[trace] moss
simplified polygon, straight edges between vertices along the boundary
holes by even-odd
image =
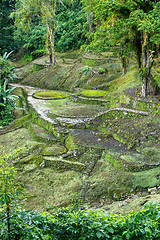
[[[21,149],[21,151],[19,153],[20,156],[26,156],[33,152],[34,150],[39,148],[39,147],[43,145],[43,144],[37,142],[33,140],[32,139],[27,129],[23,128],[5,134],[0,136],[0,145],[3,146],[4,151],[8,154],[9,154],[13,153],[15,149]]]
[[[66,101],[67,103],[68,99],[58,99],[56,100],[48,100],[45,105],[45,107],[53,108],[54,107],[60,107],[66,105]]]
[[[27,171],[18,171],[19,182],[20,181],[24,183],[25,183],[26,193],[26,197],[27,199],[25,203],[24,202],[24,207],[30,209],[36,209],[42,211],[48,211],[46,204],[46,201],[50,206],[57,207],[63,207],[67,206],[72,203],[73,197],[73,195],[77,192],[78,192],[81,187],[82,183],[81,177],[82,175],[83,174],[77,171],[64,171],[62,172],[54,170],[51,168],[36,168],[35,170],[31,172]]]
[[[67,93],[62,92],[58,91],[46,91],[42,92],[37,92],[33,94],[34,99],[35,98],[42,99],[47,99],[45,100],[50,99],[54,99],[65,98],[69,96],[69,94]]]
[[[126,215],[126,213],[130,213],[131,211],[135,211],[134,212],[142,208],[143,205],[148,202],[157,202],[155,203],[160,204],[160,194],[148,195],[147,193],[146,196],[137,197],[137,195],[136,193],[131,196],[134,198],[130,198],[124,203],[127,203],[123,205],[123,201],[119,202],[119,201],[114,202],[111,204],[107,204],[103,206],[103,209],[110,213],[117,213],[117,212],[122,215]],[[122,207],[118,207],[121,206],[121,202],[122,203]]]
[[[105,108],[93,106],[83,105],[70,105],[68,106],[56,108],[53,108],[50,112],[51,116],[53,113],[53,115],[63,117],[80,118],[86,118],[93,117],[101,113],[105,110]]]
[[[37,115],[33,114],[32,123],[34,123],[43,128],[44,129],[45,129],[49,132],[47,133],[52,133],[53,131],[53,125],[49,122],[42,118],[37,114],[35,114]]]
[[[82,171],[86,167],[85,164],[77,162],[76,162],[65,160],[61,157],[43,157],[44,162],[45,160],[45,165],[46,167],[50,167],[54,169],[66,171],[69,170]]]
[[[147,170],[146,170],[142,172],[133,173],[132,177],[131,181],[132,180],[133,186],[134,188],[138,187],[136,188],[148,188],[156,186],[160,184],[160,179],[158,178],[157,177],[159,173],[159,167],[155,168]]]
[[[107,154],[106,156],[106,160],[110,162],[112,164],[113,164],[114,167],[119,169],[124,170],[124,167],[122,162],[120,158],[115,157],[111,155]]]
[[[36,64],[38,63],[33,63],[32,70],[34,72],[36,72],[45,67],[44,65]]]
[[[17,119],[11,123],[6,127],[1,130],[0,131],[0,135],[3,134],[4,134],[10,131],[14,130],[23,126],[23,124],[26,124],[24,123],[32,118],[32,114],[27,114],[29,115],[24,116],[21,118]]]
[[[42,154],[45,155],[52,156],[56,156],[61,155],[67,152],[67,150],[64,146],[60,145],[51,145],[53,146],[49,146],[42,150]]]
[[[160,185],[159,170],[158,166],[160,157],[159,148],[159,122],[158,109],[159,105],[149,99],[145,102],[135,98],[135,89],[125,89],[139,85],[137,71],[133,70],[113,81],[116,75],[120,74],[119,63],[109,64],[100,67],[108,70],[108,74],[101,76],[97,74],[91,76],[91,71],[85,76],[83,72],[84,67],[82,63],[76,62],[67,55],[68,59],[63,64],[61,59],[57,59],[57,65],[54,67],[47,67],[31,74],[21,82],[39,87],[53,89],[58,89],[66,91],[81,92],[88,97],[80,96],[79,93],[72,95],[67,95],[65,99],[49,100],[43,101],[46,107],[53,108],[52,117],[63,116],[69,119],[70,117],[74,118],[70,123],[54,121],[50,123],[43,119],[34,110],[30,110],[30,117],[27,116],[19,125],[13,124],[12,130],[23,126],[28,127],[31,132],[24,128],[14,131],[8,135],[5,131],[1,131],[0,143],[4,148],[7,153],[13,152],[16,147],[27,147],[15,162],[18,173],[18,177],[24,184],[28,194],[27,207],[46,210],[46,202],[53,206],[65,206],[71,203],[73,194],[78,191],[78,197],[85,195],[86,202],[101,202],[102,197],[113,200],[115,195],[120,196],[138,188],[140,189]],[[112,109],[115,108],[132,108],[150,112],[150,116],[138,115],[128,110]],[[73,123],[80,117],[87,119],[89,115],[93,121],[78,123]],[[62,142],[66,145],[61,147],[60,143],[48,141],[51,136],[56,136],[56,141]],[[72,101],[90,104],[89,106],[72,103]],[[92,70],[98,71],[99,67],[94,67]],[[108,88],[111,92],[106,95]],[[32,124],[28,123],[32,117]],[[43,160],[47,167],[43,167]],[[95,90],[96,89],[104,89],[105,91]],[[18,90],[21,97],[24,95]],[[91,104],[97,104],[97,106],[91,106]],[[40,103],[41,99],[36,101]],[[86,180],[90,182],[85,184]],[[102,105],[107,108],[100,107]],[[102,150],[104,152],[101,157]]]
[[[69,135],[65,142],[66,148],[67,146],[68,151],[71,151],[75,149],[76,148],[72,137]]]
[[[28,164],[24,166],[23,171],[26,172],[30,172],[34,171],[37,167],[37,165],[35,164]]]
[[[108,105],[109,101],[102,98],[87,97],[79,96],[72,95],[71,98],[72,101],[78,103],[84,104],[99,105],[108,107]]]
[[[125,75],[106,84],[107,91],[115,92],[116,91],[121,91],[127,88],[133,88],[138,86],[139,85],[140,87],[140,84],[138,76],[138,70],[134,70],[130,71]]]
[[[55,143],[57,142],[57,138],[52,134],[54,133],[50,133],[45,129],[34,123],[30,123],[28,126],[29,131],[32,136],[34,140],[39,141],[45,142],[48,143]]]
[[[31,154],[27,153],[30,154],[28,156],[24,156],[21,158],[17,158],[15,162],[14,163],[15,166],[18,167],[16,166],[21,167],[19,166],[23,167],[25,163],[26,164],[29,164],[36,160],[38,157],[36,150],[35,152]],[[40,144],[38,149],[40,149],[44,146],[41,145]]]
[[[107,95],[108,93],[108,92],[101,90],[85,90],[80,93],[81,94],[86,96],[95,97],[102,97]]]
[[[145,188],[149,188],[160,184],[160,179],[157,179],[158,171],[158,167],[153,169],[137,172],[129,172],[125,171],[120,168],[115,168],[112,163],[111,163],[105,159],[105,154],[97,163],[94,169],[92,174],[89,179],[91,187],[89,189],[87,193],[88,200],[92,202],[98,201],[103,198],[104,202],[108,202],[109,199],[113,199],[115,193],[122,196],[134,189],[139,189],[139,192],[140,191]]]

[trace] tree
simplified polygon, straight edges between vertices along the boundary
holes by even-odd
[[[56,0],[43,0],[45,1],[37,0],[34,1],[30,0],[29,1],[23,0],[19,0],[16,5],[16,9],[14,13],[11,15],[15,17],[15,21],[17,25],[20,23],[22,29],[26,29],[29,25],[30,28],[30,25],[34,25],[34,27],[41,22],[42,23],[46,25],[47,33],[46,40],[48,47],[50,58],[50,64],[55,65],[55,58],[54,41],[55,21],[55,16]]]
[[[86,21],[87,21],[85,12],[83,8],[81,0],[75,0],[72,2],[68,1],[68,2],[64,1],[64,5],[60,4],[57,4],[56,11],[55,33],[55,49],[61,52],[63,52],[67,50],[77,49],[78,48],[86,42],[86,35],[85,37],[87,25]]]
[[[0,3],[0,54],[4,54],[5,51],[10,52],[11,50],[15,50],[17,49],[17,45],[14,40],[14,20],[9,17],[11,12],[12,12],[15,6],[15,0],[1,0]]]
[[[11,55],[13,51],[12,51],[9,53],[5,52],[2,57],[1,55],[0,58],[0,81],[1,87],[3,87],[5,82],[6,88],[9,80],[13,81],[13,80],[16,76],[14,70],[15,69],[12,65],[8,59],[10,55]]]
[[[14,157],[15,157],[18,151],[15,151],[15,153],[11,155],[6,155],[2,150],[0,158],[0,204],[2,208],[6,209],[7,230],[8,234],[8,239],[11,240],[11,228],[10,213],[10,209],[13,203],[14,207],[17,205],[15,203],[18,198],[18,194],[22,194],[24,190],[15,183],[16,179],[16,172],[14,168],[10,165],[10,162],[14,155]]]
[[[11,63],[8,59],[9,56],[11,55],[12,51],[9,53],[5,52],[2,57],[1,55],[0,58],[0,127],[4,127],[3,126],[8,124],[13,120],[13,116],[12,109],[17,107],[16,106],[18,105],[19,101],[19,97],[16,95],[11,94],[11,92],[17,87],[13,87],[10,89],[8,89],[8,82],[13,80],[16,76],[14,70],[14,68]]]
[[[153,52],[156,48],[156,47],[160,42],[159,34],[160,32],[160,5],[159,1],[139,0],[141,1],[133,0],[117,0],[113,1],[95,0],[84,0],[87,5],[86,9],[92,9],[94,12],[94,16],[97,23],[97,27],[95,33],[90,35],[92,40],[89,46],[86,47],[86,49],[96,49],[100,51],[105,51],[107,46],[113,49],[116,47],[116,53],[120,56],[123,68],[123,72],[126,73],[126,58],[129,54],[133,53],[137,61],[137,65],[143,82],[141,95],[145,97],[148,91],[149,82],[154,88],[155,94],[158,87],[152,76],[151,71],[153,64],[153,60],[155,53]]]

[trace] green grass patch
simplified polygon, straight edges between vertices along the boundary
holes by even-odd
[[[138,70],[133,70],[128,72],[126,72],[128,73],[123,76],[121,76],[121,77],[109,82],[109,83],[106,84],[107,88],[107,91],[112,91],[110,92],[117,91],[122,91],[128,88],[133,88],[141,85],[141,82],[140,82],[138,74]]]
[[[81,94],[82,94],[86,96],[93,97],[103,97],[107,95],[109,93],[107,91],[99,90],[85,90],[80,93]]]
[[[52,99],[65,98],[69,96],[69,94],[64,92],[58,91],[46,91],[42,92],[37,92],[33,94],[34,99],[35,98],[42,99]]]
[[[103,109],[104,111],[104,108],[102,108],[94,106],[88,105],[89,106],[85,105],[71,105],[73,106],[68,106],[56,108],[52,109],[50,113],[54,115],[54,114],[58,116],[68,117],[72,117],[76,118],[77,117],[81,118],[86,117],[93,117],[102,112]]]

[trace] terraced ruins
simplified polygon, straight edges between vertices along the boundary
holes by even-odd
[[[27,207],[34,208],[42,210],[46,209],[46,202],[53,206],[59,207],[68,205],[73,202],[74,196],[82,201],[82,205],[87,204],[90,206],[104,206],[116,200],[123,200],[128,196],[135,196],[138,192],[147,193],[149,188],[157,187],[156,192],[160,191],[158,187],[160,184],[160,103],[158,98],[140,99],[138,96],[130,94],[130,89],[121,93],[98,89],[75,88],[75,91],[51,91],[34,87],[18,84],[11,84],[17,87],[17,91],[22,101],[23,110],[16,111],[21,113],[17,119],[7,127],[0,131],[0,144],[4,147],[3,150],[9,154],[13,153],[16,148],[21,149],[12,159],[18,173],[18,180],[23,183],[27,193]]]

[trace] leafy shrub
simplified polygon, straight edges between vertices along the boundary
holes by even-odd
[[[55,38],[55,49],[61,52],[63,52],[69,50],[80,48],[80,46],[84,44],[86,41],[86,36],[85,38],[86,30],[86,16],[83,9],[82,10],[81,2],[79,1],[74,1],[70,4],[61,5],[59,9],[57,9],[56,16]]]
[[[11,239],[52,239],[79,240],[77,239],[86,240],[108,240],[106,239],[120,240],[127,239],[136,240],[134,239],[141,240],[151,239],[158,240],[160,236],[160,205],[153,203],[147,203],[142,210],[136,212],[132,212],[126,216],[119,216],[114,214],[110,214],[105,211],[95,210],[77,210],[73,208],[59,209],[54,211],[52,215],[48,213],[40,213],[32,211],[26,211],[22,209],[17,209],[13,212],[11,221],[13,229]],[[5,220],[0,223],[1,233],[1,237],[5,240],[7,236],[6,230],[7,228]],[[0,213],[0,218],[4,217],[3,210]]]
[[[11,92],[16,88],[14,87],[8,90],[8,83],[11,79],[12,82],[13,80],[16,76],[14,70],[14,66],[13,68],[11,64],[8,60],[8,57],[11,55],[12,51],[9,53],[5,52],[2,57],[1,55],[0,58],[0,111],[0,126],[2,127],[8,124],[13,120],[13,116],[12,111],[14,109],[12,108],[17,106],[19,101],[19,97],[15,95],[12,95]]]
[[[4,106],[0,106],[0,126],[4,127],[5,126],[12,122],[14,118],[12,113],[13,111],[13,107],[9,104],[8,104]]]
[[[35,59],[41,57],[46,54],[46,49],[44,48],[42,49],[38,49],[32,52],[31,53],[32,59]]]

